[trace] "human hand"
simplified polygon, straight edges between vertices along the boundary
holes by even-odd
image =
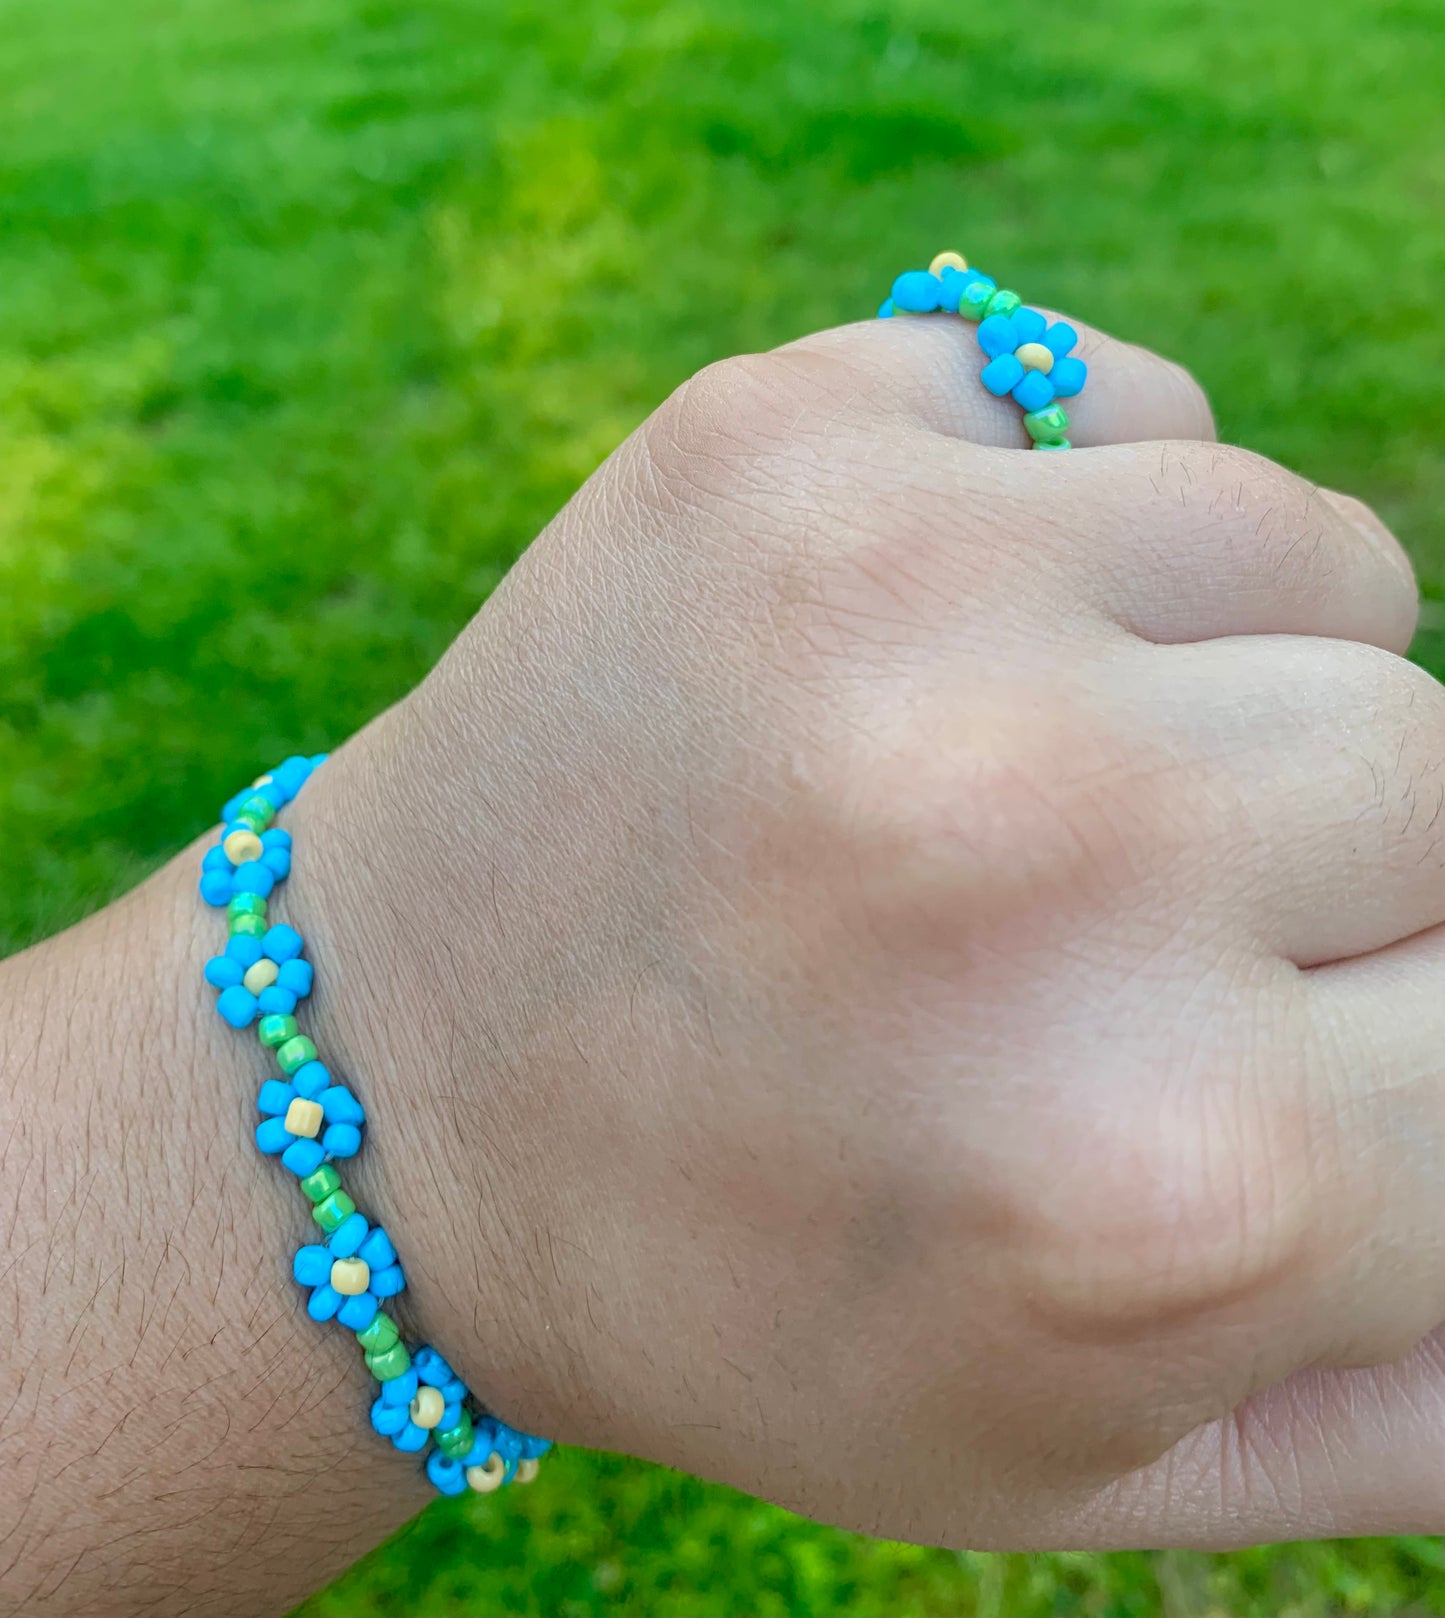
[[[627,1449],[871,1532],[980,1546],[1145,1545],[1442,1527],[1442,1368],[1431,1330],[1445,1315],[1444,1097],[1445,882],[1442,688],[1405,660],[1416,594],[1404,554],[1365,509],[1243,451],[1220,447],[1194,384],[1153,357],[1086,335],[1093,371],[1068,454],[1025,454],[1016,412],[979,389],[968,328],[940,318],[857,326],[708,370],[681,390],[581,489],[422,688],[347,747],[294,808],[307,857],[287,898],[328,967],[316,1013],[377,1120],[366,1172],[408,1257],[413,1297],[430,1333],[507,1418],[563,1440]]]

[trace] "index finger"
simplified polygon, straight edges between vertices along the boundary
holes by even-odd
[[[780,353],[840,360],[857,371],[878,408],[905,415],[936,431],[985,446],[1031,449],[1019,406],[1010,398],[991,395],[979,377],[989,357],[978,345],[976,325],[955,314],[940,313],[875,320],[823,331],[784,346]],[[1069,319],[1080,340],[1076,351],[1089,367],[1088,383],[1080,394],[1064,402],[1070,420],[1069,439],[1075,448],[1166,439],[1216,440],[1214,420],[1205,393],[1187,370],[1145,349]],[[1065,318],[1043,311],[1051,321]]]

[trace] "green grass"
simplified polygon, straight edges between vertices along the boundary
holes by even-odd
[[[529,538],[612,445],[676,383],[706,360],[872,311],[894,270],[953,243],[1031,293],[1187,360],[1212,389],[1225,434],[1376,501],[1411,544],[1428,594],[1445,595],[1445,244],[1445,4],[1440,0],[1076,0],[1052,7],[971,7],[956,0],[693,0],[541,6],[523,0],[50,0],[0,8],[0,586],[0,950],[21,945],[98,903],[167,855],[255,765],[334,742],[418,679]],[[316,1613],[1445,1613],[1445,1563],[1434,1541],[1393,1541],[1209,1555],[962,1557],[863,1541],[636,1463],[565,1456],[536,1487],[493,1502],[440,1503],[311,1606]],[[1424,636],[1425,661],[1445,665],[1445,638]]]

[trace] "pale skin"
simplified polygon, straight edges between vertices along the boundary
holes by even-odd
[[[566,1442],[622,1448],[872,1533],[978,1548],[1228,1546],[1286,1537],[1445,1530],[1445,973],[1445,691],[1405,660],[1417,594],[1402,550],[1366,508],[1213,439],[1209,408],[1187,375],[1089,332],[1072,454],[1025,454],[1017,410],[980,390],[971,331],[938,317],[852,327],[709,370],[679,392],[583,486],[420,689],[343,747],[287,813],[299,854],[277,909],[306,933],[321,979],[308,1027],[369,1104],[370,1140],[349,1177],[408,1261],[412,1318],[507,1420]],[[195,898],[196,847],[116,906],[0,968],[3,1076],[0,1604],[24,1612],[275,1611],[320,1584],[425,1501],[415,1468],[366,1429],[367,1382],[354,1347],[308,1321],[286,1267],[305,1224],[295,1185],[249,1144],[263,1054],[217,1019],[198,975],[220,924]]]

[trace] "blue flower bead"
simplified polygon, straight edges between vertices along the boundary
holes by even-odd
[[[431,1436],[430,1430],[421,1427],[411,1420],[410,1407],[417,1391],[417,1379],[414,1371],[409,1371],[402,1376],[381,1384],[381,1393],[371,1407],[370,1418],[374,1431],[391,1441],[394,1447],[405,1453],[416,1453],[425,1448]]]
[[[222,954],[209,959],[204,970],[205,980],[221,991],[216,1004],[222,1018],[236,1028],[246,1028],[261,1015],[293,1013],[299,1001],[310,994],[315,976],[311,964],[300,957],[304,945],[300,934],[285,924],[272,925],[260,940],[243,935],[231,936]],[[248,975],[254,985],[259,980],[252,970],[267,961],[271,966],[260,973],[258,978],[270,980],[253,989],[246,986]]]
[[[427,1345],[416,1350],[411,1368],[404,1376],[380,1385],[380,1394],[371,1407],[370,1418],[374,1430],[391,1441],[395,1448],[410,1453],[420,1452],[435,1434],[446,1432],[460,1420],[467,1389],[441,1355]],[[475,1416],[472,1448],[461,1458],[449,1458],[436,1448],[427,1463],[428,1477],[442,1493],[460,1493],[470,1467],[485,1467],[495,1454],[505,1466],[501,1482],[511,1482],[521,1462],[540,1460],[552,1447],[552,1441],[521,1432],[493,1415]],[[411,1405],[420,1387],[438,1387],[448,1403],[435,1429],[422,1428],[411,1419]]]
[[[413,1353],[411,1369],[402,1377],[380,1385],[380,1395],[371,1410],[372,1425],[377,1432],[389,1438],[395,1447],[405,1452],[419,1452],[435,1434],[447,1432],[461,1420],[467,1388],[440,1354],[424,1344]],[[444,1401],[443,1413],[433,1429],[422,1428],[411,1419],[410,1403],[422,1385],[438,1389]],[[463,1466],[459,1473],[466,1485]]]
[[[301,1178],[312,1172],[326,1157],[343,1159],[355,1156],[361,1145],[361,1132],[366,1116],[362,1104],[346,1086],[332,1083],[329,1070],[317,1060],[301,1066],[289,1080],[270,1079],[262,1085],[258,1098],[258,1108],[265,1116],[256,1129],[256,1142],[262,1153],[281,1156],[284,1165]],[[286,1123],[293,1101],[316,1101],[321,1107],[324,1126],[319,1138],[296,1134]]]
[[[452,1496],[461,1495],[467,1491],[466,1467],[461,1460],[448,1457],[438,1449],[433,1449],[426,1462],[427,1477],[441,1494]]]
[[[990,296],[997,288],[996,280],[975,268],[962,270],[947,264],[936,273],[930,270],[908,271],[896,279],[889,297],[883,301],[878,311],[878,318],[890,318],[897,314],[929,313],[935,311],[962,313],[971,319],[978,319]]]
[[[338,1228],[325,1245],[306,1245],[297,1250],[292,1269],[296,1282],[312,1289],[307,1307],[312,1319],[323,1321],[335,1318],[350,1331],[363,1331],[376,1317],[381,1301],[404,1291],[405,1279],[394,1248],[382,1226],[371,1227],[363,1214],[353,1212]],[[343,1293],[334,1282],[340,1279],[339,1265],[350,1269],[363,1279],[362,1291]],[[415,1394],[415,1373],[411,1371],[383,1385],[384,1393],[397,1383],[412,1382],[405,1403]],[[386,1400],[393,1404],[403,1388]]]
[[[1078,340],[1076,331],[1064,322],[1049,323],[1038,311],[1023,306],[1010,314],[989,315],[978,324],[978,342],[990,359],[981,372],[981,379],[990,392],[999,397],[1009,393],[1026,412],[1040,411],[1056,399],[1078,395],[1087,378],[1087,366],[1071,353]]]
[[[415,1352],[412,1363],[421,1383],[441,1390],[446,1406],[459,1405],[467,1395],[467,1388],[438,1351],[428,1345],[424,1345]],[[442,1429],[454,1424],[445,1420],[440,1424]]]
[[[223,823],[231,822],[247,798],[257,795],[265,796],[278,810],[296,797],[311,775],[325,760],[327,755],[319,754],[309,758],[299,755],[291,756],[254,786],[246,788],[229,799],[223,807],[220,817]]]
[[[272,826],[260,835],[262,851],[260,859],[233,864],[220,842],[212,846],[203,858],[200,892],[204,900],[214,907],[224,907],[233,898],[243,894],[254,894],[262,898],[268,897],[277,883],[290,873],[292,839],[289,832]],[[234,831],[247,829],[227,822],[223,825],[222,840]]]
[[[519,1461],[541,1459],[552,1447],[552,1441],[524,1433],[510,1426],[494,1415],[488,1415],[477,1420],[475,1424],[475,1439],[472,1449],[464,1458],[464,1466],[483,1465],[491,1453],[497,1453],[512,1470]]]
[[[925,313],[940,310],[944,293],[941,280],[928,270],[903,271],[895,280],[891,290],[890,298],[894,310],[909,313]]]

